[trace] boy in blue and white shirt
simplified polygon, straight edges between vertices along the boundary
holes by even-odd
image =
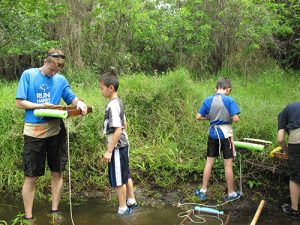
[[[126,125],[126,120],[123,103],[119,97],[117,91],[119,86],[119,82],[117,76],[114,72],[107,72],[102,75],[99,81],[99,84],[102,95],[109,100],[105,110],[103,131],[107,139],[107,150],[104,156],[104,160],[108,163],[109,171],[108,175],[111,186],[117,190],[119,204],[118,213],[120,215],[126,215],[131,213],[134,208],[138,207],[134,196],[133,183],[130,175],[129,164],[129,146],[128,137],[125,129]]]
[[[208,183],[215,160],[215,157],[219,156],[222,152],[224,159],[225,174],[228,191],[228,196],[225,200],[234,200],[240,198],[240,193],[234,191],[233,184],[233,174],[232,165],[235,154],[235,150],[233,140],[232,122],[238,122],[239,120],[238,114],[241,112],[233,98],[229,96],[231,91],[232,86],[230,80],[227,79],[217,80],[216,89],[216,93],[212,96],[207,97],[204,101],[196,116],[196,120],[209,120],[210,122],[207,151],[207,159],[203,174],[202,189],[196,189],[195,194],[203,201],[207,200],[207,195],[206,195]]]

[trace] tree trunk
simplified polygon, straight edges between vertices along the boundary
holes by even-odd
[[[66,11],[61,19],[60,23],[57,24],[55,28],[58,40],[62,40],[62,44],[63,44],[62,48],[67,57],[66,59],[68,63],[75,66],[75,68],[80,69],[84,67],[84,62],[82,58],[81,51],[81,44],[82,20],[84,20],[87,11],[85,1],[81,0],[65,0],[65,9]]]

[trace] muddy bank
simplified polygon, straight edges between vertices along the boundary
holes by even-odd
[[[143,187],[139,185],[135,185],[135,195],[140,205],[154,207],[171,206],[176,207],[186,204],[190,206],[194,203],[196,204],[217,205],[223,210],[232,210],[255,211],[261,200],[266,200],[265,208],[269,208],[271,210],[276,208],[278,209],[283,202],[289,202],[289,190],[287,181],[281,182],[272,182],[273,185],[258,187],[260,188],[251,188],[243,187],[242,192],[242,197],[238,200],[225,204],[225,198],[227,194],[226,189],[226,185],[224,182],[216,181],[209,186],[208,193],[209,200],[203,204],[194,193],[195,189],[199,186],[196,184],[182,184],[176,189],[172,190],[168,190],[155,187]],[[109,202],[117,204],[117,200],[116,191],[109,189],[103,191],[83,192],[81,197],[78,199],[88,199],[99,198],[104,199]]]

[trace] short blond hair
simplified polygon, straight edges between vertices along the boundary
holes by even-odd
[[[50,55],[55,54],[56,54],[60,55],[64,57],[64,55],[63,51],[62,51],[58,49],[53,48],[49,50],[48,49],[47,55],[45,59],[45,62],[49,63],[53,63],[56,64],[57,67],[62,68],[64,67],[64,58],[60,57],[54,57]]]

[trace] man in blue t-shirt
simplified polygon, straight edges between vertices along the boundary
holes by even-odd
[[[290,215],[295,218],[299,218],[299,210],[298,206],[300,195],[300,101],[292,104],[287,105],[283,111],[278,115],[278,142],[281,147],[283,152],[288,151],[288,167],[290,179],[289,186],[290,190],[290,194],[291,204],[286,203],[282,205],[282,210],[286,213]],[[289,134],[288,135],[288,142],[286,145],[285,138],[285,133]]]
[[[32,215],[32,210],[35,190],[38,177],[44,175],[46,159],[52,174],[51,188],[52,190],[52,207],[50,211],[51,215],[58,215],[60,198],[63,185],[62,174],[65,168],[67,162],[66,141],[66,131],[62,119],[35,117],[33,113],[34,109],[47,108],[51,108],[55,105],[59,105],[62,98],[67,105],[72,104],[81,109],[84,116],[87,112],[87,106],[82,100],[78,99],[72,91],[67,81],[64,76],[58,74],[64,65],[64,55],[62,51],[57,49],[50,49],[45,59],[43,67],[29,69],[24,71],[19,81],[16,96],[16,106],[20,109],[25,109],[24,139],[23,160],[23,166],[25,178],[22,190],[22,194],[25,212],[25,220],[30,221],[34,219]]]
[[[236,103],[233,98],[229,96],[232,88],[231,81],[227,79],[217,80],[216,89],[216,93],[212,96],[207,97],[204,101],[196,116],[196,120],[209,120],[210,122],[207,151],[207,158],[205,167],[203,173],[202,189],[196,189],[195,194],[199,197],[202,202],[208,199],[207,195],[206,195],[208,183],[215,160],[216,157],[223,154],[224,160],[225,174],[228,190],[228,196],[225,200],[231,201],[240,198],[240,193],[234,191],[232,165],[235,152],[233,138],[232,122],[239,122],[239,115],[240,111]]]

